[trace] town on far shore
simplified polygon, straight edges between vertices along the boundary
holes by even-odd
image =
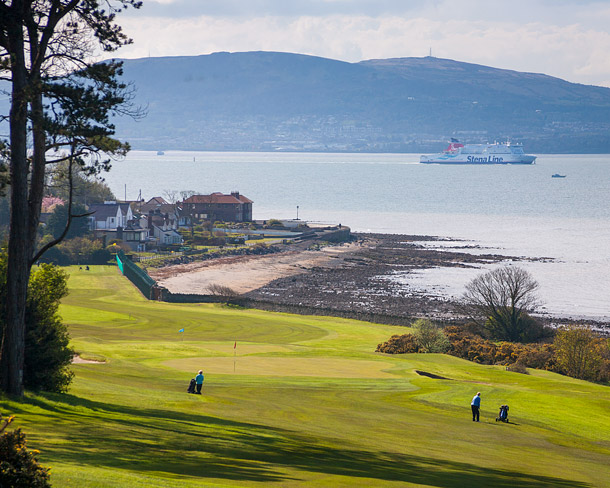
[[[283,242],[287,243],[319,238],[329,241],[340,242],[350,239],[350,228],[340,225],[328,225],[308,223],[300,219],[283,219],[253,220],[253,201],[238,191],[233,191],[227,194],[216,192],[209,194],[192,194],[181,201],[169,202],[161,196],[129,201],[112,200],[88,205],[86,231],[101,247],[133,254],[136,260],[153,258],[157,255],[162,255],[201,251],[205,252],[210,247],[234,247]],[[52,205],[41,217],[46,223],[52,214]]]

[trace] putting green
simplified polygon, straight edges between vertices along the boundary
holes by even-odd
[[[341,378],[395,378],[396,376],[387,371],[388,366],[385,362],[331,358],[289,358],[240,356],[236,358],[226,357],[215,357],[187,358],[165,361],[164,365],[183,371],[193,372],[202,369],[207,374],[230,374],[281,377],[301,376],[306,377]]]

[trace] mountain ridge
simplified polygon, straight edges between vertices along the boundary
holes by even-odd
[[[438,149],[448,137],[458,136],[472,142],[509,138],[526,143],[528,151],[551,152],[610,152],[610,88],[573,83],[540,73],[527,73],[432,57],[375,59],[352,63],[301,54],[263,51],[237,53],[222,52],[197,56],[124,59],[124,79],[137,87],[134,102],[148,108],[148,117],[138,122],[127,119],[115,119],[118,136],[130,141],[135,149],[257,150],[354,151],[405,152]]]

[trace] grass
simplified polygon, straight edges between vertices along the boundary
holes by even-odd
[[[333,318],[297,316],[203,304],[181,305],[146,301],[114,267],[94,267],[88,272],[71,267],[70,292],[60,310],[70,329],[74,348],[84,357],[105,360],[103,364],[74,364],[75,381],[68,395],[28,393],[21,404],[0,396],[0,410],[17,415],[15,424],[27,433],[30,446],[40,450],[42,463],[52,467],[52,483],[59,487],[86,487],[317,486],[405,486],[530,488],[607,486],[610,478],[610,388],[535,370],[529,376],[506,371],[503,367],[483,366],[440,354],[388,356],[375,353],[375,346],[397,331],[394,327]],[[204,396],[186,395],[187,383],[201,367],[205,373]],[[482,422],[471,422],[469,403],[475,392],[482,391]],[[495,422],[498,407],[509,403],[509,425]],[[450,378],[440,381],[415,374],[416,369]]]

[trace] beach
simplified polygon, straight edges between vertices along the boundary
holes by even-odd
[[[284,246],[285,250],[265,255],[233,256],[148,270],[149,274],[172,293],[210,295],[214,286],[228,287],[250,306],[274,310],[344,316],[401,324],[418,317],[424,317],[444,322],[466,321],[456,308],[457,297],[445,296],[438,291],[414,286],[405,277],[414,277],[431,270],[449,274],[456,270],[478,273],[485,267],[519,263],[545,262],[549,258],[530,258],[490,253],[480,247],[461,242],[430,236],[374,234],[354,234],[355,242],[322,247],[313,242]],[[540,311],[539,317],[551,323],[565,323],[568,319]]]
[[[230,256],[206,261],[198,261],[190,263],[149,269],[149,273],[159,284],[173,293],[192,294],[208,294],[212,285],[228,287],[239,294],[245,294],[263,287],[276,280],[304,274],[315,268],[327,269],[337,265],[344,258],[353,254],[359,248],[358,244],[350,243],[345,245],[325,247],[319,250],[309,250],[301,246],[292,246],[289,250],[267,255]]]

